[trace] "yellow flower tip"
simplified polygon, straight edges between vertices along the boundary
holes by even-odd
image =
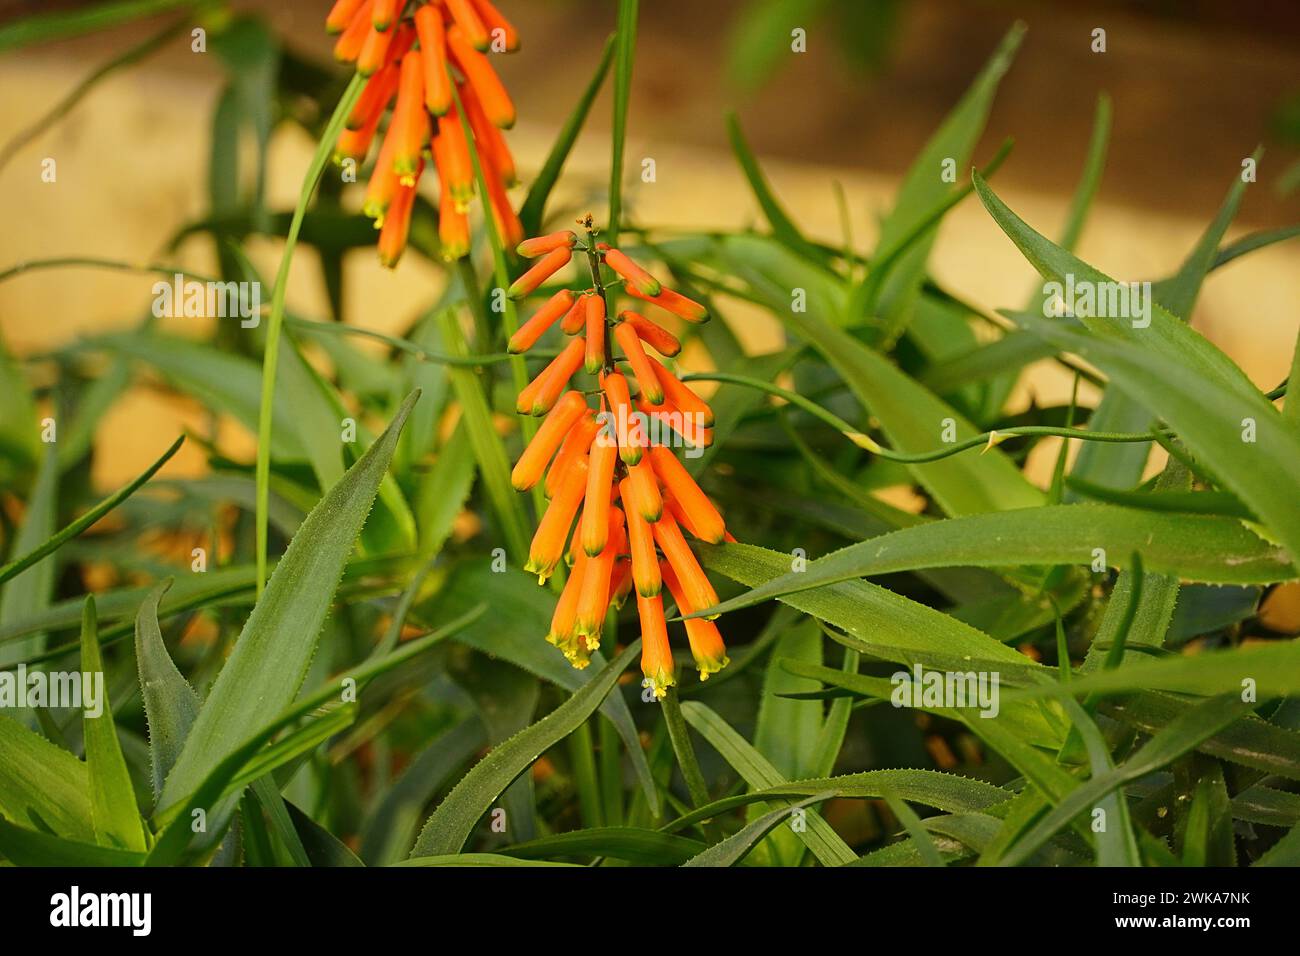
[[[670,686],[675,686],[676,682],[672,672],[660,671],[651,676],[644,676],[641,686],[652,688],[656,698],[661,699],[665,697]]]
[[[729,657],[724,654],[719,658],[696,658],[696,664],[699,674],[700,681],[707,681],[711,675],[720,671],[728,665],[730,661]]]
[[[857,446],[872,453],[879,454],[882,450],[881,446],[866,434],[859,432],[844,432],[845,436]]]
[[[413,187],[416,183],[416,176],[412,173],[407,173],[399,176],[399,183],[404,187]]]

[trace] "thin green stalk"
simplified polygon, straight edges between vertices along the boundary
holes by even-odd
[[[356,73],[340,99],[322,136],[308,170],[289,227],[275,282],[264,347],[256,458],[256,590],[259,597],[265,585],[268,541],[269,507],[270,447],[273,422],[273,407],[280,335],[284,318],[287,283],[295,248],[308,205],[348,116],[365,86],[366,79]]]
[[[698,808],[707,804],[709,799],[706,785],[696,757],[680,707],[680,702],[675,688],[670,686],[660,702],[669,736],[691,799],[693,807]]]
[[[834,428],[855,444],[879,457],[904,463],[924,463],[940,460],[979,446],[992,447],[1013,436],[1052,436],[1112,443],[1156,442],[1159,438],[1155,431],[1138,433],[1102,432],[1056,426],[1018,426],[984,432],[965,440],[928,452],[908,453],[885,448],[833,413],[795,392],[769,382],[743,375],[719,372],[701,372],[682,376],[682,381],[715,381],[741,385],[763,391],[782,398]]]
[[[638,8],[638,0],[620,0],[617,16],[614,85],[613,128],[609,193],[609,220],[606,231],[609,244],[615,244],[620,231],[622,206],[622,177],[631,86],[631,78],[634,59]]]
[[[591,724],[593,718],[589,718],[567,739],[579,801],[579,808],[584,827],[590,828],[604,826],[600,788],[598,784]]]
[[[623,824],[622,763],[621,741],[616,728],[610,720],[604,719],[597,715],[598,737],[600,749],[600,789],[603,801],[603,814],[607,825],[616,826]]]

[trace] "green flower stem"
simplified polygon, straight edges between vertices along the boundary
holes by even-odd
[[[925,452],[907,453],[885,448],[831,412],[795,392],[756,378],[729,373],[708,372],[682,375],[682,381],[715,381],[751,387],[782,398],[834,428],[859,447],[888,460],[911,464],[933,462],[979,446],[993,447],[1010,437],[1023,436],[1048,436],[1113,443],[1129,443],[1158,441],[1165,433],[1147,432],[1135,433],[1101,432],[1055,426],[1019,426],[985,432],[943,448]]]

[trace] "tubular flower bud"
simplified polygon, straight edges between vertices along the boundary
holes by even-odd
[[[605,302],[602,296],[597,294],[585,297],[584,310],[585,310],[586,346],[584,369],[590,374],[595,374],[601,371],[605,362],[604,340],[605,336],[605,319],[606,315]]]
[[[561,246],[549,252],[512,283],[507,292],[509,298],[517,300],[531,293],[560,269],[569,263],[572,257],[571,249]]]
[[[579,420],[570,429],[548,470],[545,485],[546,497],[554,497],[560,485],[579,460],[585,460],[600,427],[591,411],[587,409]],[[585,476],[583,486],[585,494]]]
[[[603,253],[605,262],[614,272],[627,281],[630,286],[646,296],[658,296],[663,288],[658,280],[619,250],[610,247],[604,242],[597,246]]]
[[[581,337],[577,337],[519,394],[516,408],[522,414],[543,415],[553,407],[571,378],[581,364],[585,342]]]
[[[574,668],[583,669],[589,664],[589,653],[584,642],[577,636],[575,625],[578,604],[589,560],[585,554],[578,554],[554,612],[546,640],[560,649]]]
[[[628,467],[628,488],[623,497],[629,511],[637,511],[649,524],[659,520],[663,511],[663,502],[654,468],[649,457],[644,457],[637,464]]]
[[[440,198],[439,221],[439,239],[442,255],[448,262],[468,255],[470,247],[469,225],[468,218],[462,210],[458,209],[448,190],[442,189]]]
[[[512,483],[517,490],[526,491],[540,480],[548,463],[558,449],[570,429],[588,408],[581,394],[569,391],[555,406],[531,440],[512,471]]]
[[[414,16],[414,20],[424,58],[423,64],[425,72],[425,100],[427,110],[436,117],[444,115],[451,107],[453,100],[451,83],[446,55],[446,35],[441,13],[432,3],[419,7]]]
[[[662,405],[665,395],[655,371],[650,365],[648,358],[642,347],[640,338],[634,326],[625,321],[617,325],[614,330],[615,338],[632,368],[640,387],[642,396],[652,405]]]
[[[577,236],[571,230],[562,230],[538,237],[527,239],[518,244],[516,251],[519,256],[526,258],[535,258],[560,248],[573,249]]]
[[[464,31],[469,42],[475,50],[485,51],[489,48],[490,37],[475,5],[471,0],[444,0],[446,6],[451,15],[454,24]]]
[[[505,190],[516,183],[515,163],[500,129],[514,123],[514,107],[495,70],[480,51],[509,52],[519,48],[518,33],[492,4],[473,0],[425,0],[411,5],[402,0],[337,0],[326,18],[327,31],[338,34],[334,52],[341,62],[354,62],[359,75],[372,77],[349,116],[335,148],[335,160],[363,162],[391,104],[391,117],[362,207],[382,230],[385,213],[398,188],[416,185],[421,154],[431,146],[440,186],[440,238],[445,258],[456,259],[468,253],[469,235],[465,214],[476,190],[471,147],[481,159],[485,187],[483,199],[499,233],[511,247],[523,238],[523,228]],[[406,230],[394,225],[380,254],[383,262],[391,265],[402,254],[393,237],[404,247]],[[468,135],[454,106],[458,95],[465,106]]]
[[[545,512],[531,543],[529,557],[524,570],[538,575],[539,584],[545,583],[563,556],[571,527],[584,495],[588,465],[585,455],[573,463],[557,486],[556,492]]]
[[[730,662],[721,635],[713,621],[702,618],[690,618],[684,621],[689,643],[701,681],[705,680],[725,667]],[[692,605],[671,565],[666,561],[661,563],[661,575],[681,614],[689,614],[698,609]]]
[[[496,8],[489,0],[473,0],[474,5],[489,35],[490,40],[489,45],[492,52],[516,52],[520,47],[519,34],[513,26]]]
[[[372,28],[370,16],[375,0],[365,0],[356,10],[352,19],[342,31],[334,48],[334,57],[341,62],[352,62],[357,59]]]
[[[494,126],[503,129],[509,129],[514,125],[516,118],[515,106],[496,72],[484,54],[472,46],[459,25],[453,25],[447,32],[447,44],[452,60],[468,80],[469,85],[474,89],[483,105],[485,113]]]
[[[654,471],[672,497],[680,506],[683,513],[689,516],[689,528],[695,536],[710,543],[721,543],[726,532],[724,520],[711,501],[670,449],[660,446],[650,448],[649,457]]]
[[[416,188],[413,181],[411,185],[399,185],[385,217],[378,244],[378,253],[382,265],[390,269],[395,268],[406,245],[411,216],[416,196]]]
[[[655,359],[648,357],[648,361],[665,393],[665,397],[684,413],[697,416],[702,427],[713,426],[714,420],[712,409],[675,375]]]
[[[336,0],[326,18],[326,31],[331,34],[337,34],[343,31],[352,21],[354,17],[364,4],[364,0]]]
[[[581,533],[582,549],[590,556],[598,554],[606,548],[608,517],[618,446],[606,435],[598,434],[591,447],[589,468],[587,476]]]
[[[657,305],[669,312],[688,322],[695,324],[706,322],[709,317],[707,309],[700,304],[670,289],[662,288],[658,295],[646,295],[634,285],[629,285],[626,290],[634,297]]]
[[[585,330],[586,306],[586,294],[579,294],[574,303],[561,322],[561,330],[568,335],[573,335]]]
[[[604,620],[610,602],[612,578],[615,561],[625,545],[623,514],[616,506],[609,509],[606,547],[597,556],[589,557],[579,598],[574,631],[585,640],[588,651],[596,651],[600,646]]]
[[[620,490],[626,509],[625,514],[633,580],[639,595],[652,596],[659,594],[662,583],[651,525],[630,502],[630,477],[620,482]]]
[[[633,417],[632,407],[627,382],[622,373],[612,372],[601,377],[601,385],[609,405],[609,415],[612,421],[619,448],[619,456],[626,465],[633,465],[640,461],[646,442],[637,422]]]
[[[634,329],[640,340],[663,355],[670,357],[678,355],[681,349],[680,341],[672,334],[654,322],[633,311],[624,311],[620,313],[620,318]]]
[[[568,290],[558,292],[522,326],[511,337],[508,344],[508,352],[521,353],[532,347],[545,331],[551,327],[557,319],[571,308],[575,300],[574,293]]]
[[[611,582],[611,602],[616,609],[622,609],[633,584],[630,559],[621,556],[616,562]]]
[[[641,667],[644,677],[643,686],[651,688],[657,698],[665,697],[668,687],[675,685],[674,667],[662,602],[658,595],[648,596],[638,594],[637,605],[641,625],[642,645]]]
[[[682,593],[693,609],[698,610],[718,604],[716,593],[704,573],[671,514],[667,510],[654,527],[655,540],[682,586]]]

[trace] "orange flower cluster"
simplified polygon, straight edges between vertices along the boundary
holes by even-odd
[[[440,184],[439,233],[443,255],[451,260],[468,254],[470,241],[467,208],[476,188],[470,149],[471,138],[482,167],[488,203],[500,234],[512,245],[523,238],[522,227],[505,191],[516,182],[514,162],[501,131],[515,123],[515,107],[486,53],[516,51],[520,45],[517,32],[488,0],[427,0],[408,10],[407,0],[336,0],[326,22],[328,31],[339,34],[334,56],[342,62],[355,62],[358,73],[369,78],[337,143],[336,159],[364,160],[391,103],[391,115],[365,195],[363,210],[381,231],[378,247],[381,263],[394,268],[406,245],[418,180],[423,170],[425,148],[429,146]],[[456,102],[460,102],[471,134],[467,137]]]
[[[507,290],[513,300],[529,295],[571,261],[575,250],[586,254],[594,285],[582,291],[559,290],[510,338],[510,352],[528,351],[556,321],[572,339],[518,396],[517,411],[545,418],[512,471],[514,488],[526,491],[542,480],[549,503],[532,542],[526,568],[544,582],[567,555],[570,571],[547,636],[578,669],[588,665],[590,653],[600,646],[602,628],[610,603],[620,607],[634,586],[643,639],[642,666],[646,684],[660,697],[675,680],[661,589],[666,585],[681,614],[717,604],[716,595],[683,533],[714,544],[730,539],[719,511],[668,447],[673,442],[702,448],[712,441],[713,414],[706,403],[645,349],[670,357],[679,353],[681,344],[669,331],[634,311],[623,311],[611,322],[600,272],[602,263],[618,275],[631,295],[697,324],[709,317],[701,305],[668,289],[619,250],[597,242],[588,216],[585,243],[569,230],[527,240],[518,246],[519,255],[538,261]],[[711,619],[694,618],[684,624],[701,680],[728,663],[721,635]],[[599,410],[590,408],[585,392],[565,389],[580,367],[598,379]],[[635,392],[620,365],[628,368],[636,385]]]

